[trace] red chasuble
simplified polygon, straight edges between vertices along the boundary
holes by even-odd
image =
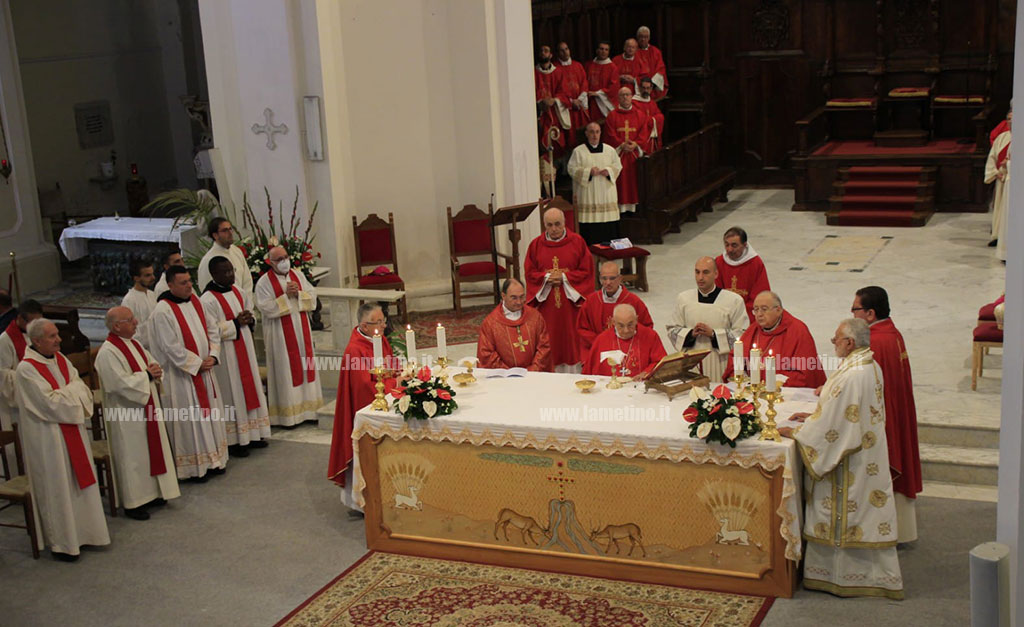
[[[720,254],[715,260],[718,273],[716,285],[737,294],[743,298],[750,322],[755,326],[752,310],[754,300],[758,294],[771,289],[764,264],[760,257],[756,256],[737,266],[732,266],[725,262],[724,257]]]
[[[871,350],[883,376],[885,410],[885,423],[891,472],[893,479],[893,490],[913,499],[922,489],[922,479],[918,443],[918,430],[911,372],[907,351],[902,335],[888,317],[871,325]]]
[[[618,150],[622,165],[622,169],[616,181],[619,204],[636,204],[638,200],[636,169],[636,160],[639,156],[639,150],[649,147],[651,119],[637,107],[632,107],[628,110],[617,109],[608,115],[604,129],[604,142]],[[638,145],[638,149],[631,152],[617,149],[627,140],[634,140]]]
[[[167,473],[160,435],[160,426],[155,417],[155,404],[151,394],[145,405],[145,412],[147,443],[150,462],[150,476],[158,476]],[[111,333],[107,336],[107,341],[120,351],[134,374],[143,371],[143,365],[138,363],[134,355],[122,338]],[[137,340],[130,339],[138,353],[143,357],[145,367],[149,365],[145,351]]]
[[[27,345],[27,343],[23,333],[16,323],[16,320],[11,320],[5,332],[10,338],[15,348],[17,358],[19,362],[23,359]]]
[[[633,59],[626,59],[624,55],[620,54],[613,58],[613,63],[619,68],[620,86],[628,86],[632,89],[634,94],[638,93],[638,82],[643,75],[651,75],[645,61],[638,55],[634,55]],[[620,78],[624,75],[632,76],[635,82],[631,83],[625,82]]]
[[[619,376],[632,378],[642,373],[646,375],[667,354],[660,338],[653,329],[638,324],[636,335],[629,340],[619,339],[613,328],[606,329],[597,336],[586,358],[582,374],[612,376],[612,368],[601,359],[601,352],[620,350],[626,355],[619,369]]]
[[[479,368],[504,368],[523,367],[530,371],[548,372],[552,370],[550,359],[550,345],[544,320],[540,313],[531,307],[524,307],[518,320],[510,320],[503,314],[503,307],[500,303],[484,320],[480,330],[477,355]]]
[[[603,91],[607,96],[612,106],[615,107],[617,102],[617,92],[619,88],[619,69],[613,62],[603,63],[597,63],[596,60],[589,63],[586,70],[588,79],[587,91]],[[591,96],[589,100],[589,116],[592,121],[602,122],[605,118],[597,103],[597,97]]]
[[[62,423],[59,425],[68,455],[70,464],[79,489],[84,490],[97,482],[84,443],[81,430],[78,424]],[[62,387],[57,381],[46,365],[33,359],[28,359],[27,361],[50,385],[55,392]],[[60,353],[56,353],[55,357],[65,385],[70,384],[70,372],[68,360]]]
[[[661,99],[667,93],[668,87],[667,73],[666,68],[661,51],[650,43],[646,49],[638,48],[635,56],[643,60],[648,70],[648,76],[653,78],[655,74],[660,74],[664,80],[664,90],[659,90],[655,84],[652,96],[655,100]]]
[[[576,61],[571,61],[569,65],[558,64],[561,77],[560,87],[556,95],[559,101],[569,110],[571,128],[566,139],[566,146],[569,151],[577,145],[577,130],[583,129],[590,120],[588,108],[573,109],[573,102],[587,91],[588,82],[587,73],[582,64]]]
[[[580,311],[577,327],[579,338],[581,355],[586,355],[598,334],[612,327],[611,320],[614,308],[619,304],[629,304],[636,310],[639,326],[644,326],[653,329],[653,321],[645,304],[639,297],[622,287],[619,295],[615,303],[604,303],[602,290],[597,291],[586,298],[586,301]]]
[[[539,138],[542,152],[550,142],[554,149],[555,157],[561,155],[564,151],[566,143],[566,134],[560,123],[557,112],[557,104],[553,104],[549,107],[540,107],[541,112],[539,128],[540,134]],[[538,66],[535,67],[535,86],[536,98],[538,105],[546,98],[556,98],[560,88],[562,75],[558,66],[552,64],[550,72],[546,72]],[[557,139],[548,139],[548,133],[552,127],[559,129]]]
[[[551,367],[565,364],[574,365],[581,361],[582,356],[579,350],[576,331],[578,311],[587,296],[594,292],[594,263],[587,245],[581,236],[566,229],[564,238],[556,242],[549,241],[543,234],[534,239],[529,245],[524,261],[524,267],[527,291],[527,304],[536,308],[543,316],[551,347]],[[576,302],[571,301],[561,285],[552,287],[544,301],[535,300],[543,287],[545,275],[555,267],[563,270],[568,281],[581,296]]]
[[[653,120],[654,124],[658,134],[655,138],[652,133],[648,146],[643,147],[646,152],[652,152],[664,145],[664,117],[656,102],[650,99],[642,100],[635,96],[632,101],[634,107],[639,109],[645,113]]]
[[[353,459],[353,444],[352,437],[354,417],[357,411],[368,405],[375,399],[375,381],[369,371],[373,366],[373,350],[371,340],[363,336],[355,327],[342,357],[341,370],[338,383],[331,449],[329,461],[328,478],[344,487],[344,473]],[[389,342],[385,336],[382,340],[382,352],[384,359],[384,368],[391,370],[401,370],[401,364],[394,358]],[[395,386],[395,378],[385,378],[385,394]]]
[[[784,310],[782,316],[777,326],[771,331],[765,331],[757,323],[749,325],[741,339],[744,349],[744,357],[749,360],[750,351],[754,344],[760,349],[762,358],[767,357],[770,349],[777,358],[777,375],[788,377],[785,386],[815,388],[825,383],[826,376],[819,359],[813,337],[805,324]],[[726,380],[733,375],[732,358],[723,376]],[[762,362],[761,378],[763,381],[765,372]]]

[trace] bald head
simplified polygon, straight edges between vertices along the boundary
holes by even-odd
[[[630,38],[624,41],[624,49],[623,49],[625,57],[632,57],[636,52],[638,47],[638,43],[636,39]]]
[[[130,338],[134,336],[137,328],[137,322],[132,311],[128,308],[123,306],[117,306],[108,310],[105,317],[105,323],[108,330],[115,335],[122,338]]]
[[[698,259],[695,264],[695,281],[700,292],[706,294],[714,290],[715,284],[718,274],[717,267],[713,258],[706,256]]]
[[[630,339],[635,336],[637,329],[637,314],[635,308],[631,305],[623,303],[615,306],[613,310],[612,321],[617,336],[622,339]]]
[[[781,298],[775,293],[771,291],[763,291],[756,296],[753,303],[752,308],[756,322],[765,330],[773,329],[779,322],[782,316],[783,310]]]
[[[599,278],[602,289],[607,296],[613,296],[620,288],[622,281],[621,273],[618,264],[613,261],[605,261],[600,265],[599,272]]]
[[[618,92],[618,104],[620,109],[629,110],[632,106],[632,100],[633,92],[631,88],[623,85]]]
[[[587,141],[591,146],[596,147],[599,145],[602,131],[600,125],[595,122],[589,122],[585,128],[585,134]]]
[[[548,238],[552,240],[559,240],[565,235],[565,214],[561,209],[555,208],[550,208],[545,211],[543,216],[545,232]]]

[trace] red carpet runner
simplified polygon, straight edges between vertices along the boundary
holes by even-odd
[[[903,166],[855,166],[841,169],[834,185],[835,195],[830,198],[832,210],[827,213],[828,225],[851,226],[877,226],[898,227],[923,226],[934,212],[935,167]]]

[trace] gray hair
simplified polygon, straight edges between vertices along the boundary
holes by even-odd
[[[773,299],[778,307],[783,308],[783,304],[781,298],[778,294],[773,291],[765,290],[756,295],[758,297],[763,294],[769,294]]]
[[[46,325],[50,325],[54,324],[51,320],[44,318],[40,318],[35,320],[34,320],[27,325],[26,333],[29,337],[33,341],[42,337],[45,331]]]
[[[862,319],[852,318],[843,320],[840,324],[839,331],[842,337],[849,338],[854,340],[855,348],[862,348],[870,346],[870,329],[868,323]]]
[[[359,305],[357,312],[357,319],[359,323],[361,323],[367,320],[370,314],[377,310],[383,311],[380,304],[376,302],[367,302]]]
[[[638,36],[642,35],[640,34],[645,34],[650,35],[651,33],[649,27],[645,26],[641,26],[637,29],[636,34]]]

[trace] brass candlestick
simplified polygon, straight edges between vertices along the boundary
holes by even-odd
[[[745,386],[749,379],[741,372],[737,372],[734,376],[732,380],[736,387],[736,397],[744,397],[748,391]]]
[[[450,363],[448,357],[438,357],[436,361],[437,365],[441,368],[439,376],[443,385],[448,386],[448,378],[447,367]]]
[[[606,362],[611,368],[613,373],[610,381],[606,384],[606,388],[611,389],[620,389],[623,385],[618,379],[618,370],[619,364],[612,359],[608,359]]]
[[[750,381],[746,389],[750,396],[750,399],[753,405],[753,410],[754,416],[761,424],[761,415],[759,407],[759,401],[764,388],[764,383],[754,383]]]
[[[766,419],[762,423],[760,441],[771,440],[777,442],[781,442],[782,438],[777,427],[775,420],[777,413],[773,406],[777,402],[783,402],[783,398],[780,391],[766,392],[760,393],[768,405],[765,414]]]
[[[371,409],[375,411],[386,411],[388,408],[388,404],[385,399],[384,390],[385,387],[383,381],[385,371],[383,367],[379,366],[370,370],[371,374],[375,376],[376,380],[375,387],[376,391],[374,400],[371,405]]]

